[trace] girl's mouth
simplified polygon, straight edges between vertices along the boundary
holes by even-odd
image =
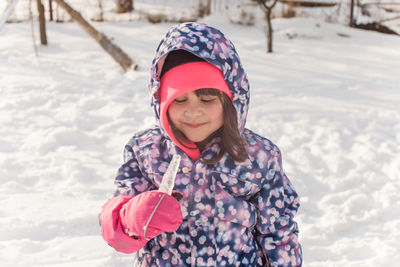
[[[194,128],[198,128],[206,124],[207,123],[194,123],[196,124],[188,123],[184,123],[184,125],[188,126],[186,127]]]

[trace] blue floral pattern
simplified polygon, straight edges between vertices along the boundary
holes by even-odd
[[[200,160],[194,162],[180,149],[173,144],[159,125],[134,135],[125,148],[124,161],[115,180],[117,187],[116,195],[124,195],[133,196],[145,191],[157,189],[173,155],[180,154],[182,158],[174,189],[182,193],[183,197],[180,201],[183,217],[183,223],[175,233],[164,233],[150,240],[145,247],[137,252],[136,266],[268,266],[302,266],[301,247],[297,239],[298,233],[297,224],[293,219],[299,206],[298,197],[289,180],[283,170],[280,150],[272,142],[244,127],[249,103],[249,84],[233,44],[218,30],[201,23],[183,23],[171,28],[158,47],[153,63],[149,87],[156,116],[159,120],[157,91],[159,87],[158,73],[161,67],[162,58],[170,51],[184,48],[220,68],[233,94],[233,102],[236,109],[240,132],[247,142],[248,160],[241,163],[234,162],[227,154],[215,165],[207,165]],[[210,159],[219,152],[219,138],[214,138],[209,145],[201,154],[201,158]]]

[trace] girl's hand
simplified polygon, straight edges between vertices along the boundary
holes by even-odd
[[[159,191],[147,191],[136,196],[131,199],[121,208],[120,212],[121,224],[127,234],[134,237],[143,237],[149,240],[163,232],[173,232],[178,229],[182,222],[182,214],[180,205],[175,197]],[[181,194],[178,192],[174,191],[172,195]]]

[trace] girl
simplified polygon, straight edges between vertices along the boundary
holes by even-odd
[[[125,147],[124,162],[115,181],[117,188],[115,196],[104,205],[100,217],[103,239],[118,251],[126,253],[136,252],[136,266],[302,266],[301,246],[298,241],[298,228],[293,219],[299,206],[298,197],[282,168],[281,155],[277,145],[244,127],[249,103],[249,84],[233,44],[217,29],[198,23],[184,23],[171,28],[158,47],[151,71],[150,88],[153,108],[159,125],[135,134]],[[158,191],[162,178],[174,154],[181,155],[181,160],[172,195]]]

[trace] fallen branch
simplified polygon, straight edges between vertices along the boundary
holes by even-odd
[[[314,2],[298,0],[279,0],[281,3],[295,7],[332,7],[337,5],[338,3],[333,1],[331,2]]]
[[[123,52],[121,48],[112,43],[110,39],[109,39],[103,34],[98,31],[84,19],[80,13],[75,10],[63,0],[53,0],[70,15],[73,21],[74,21],[86,32],[99,43],[102,48],[115,60],[116,60],[125,71],[127,71],[132,68],[133,70],[137,69],[138,65],[133,62],[126,53]]]
[[[383,2],[385,3],[379,2],[368,2],[364,3],[360,3],[360,6],[375,5],[379,6],[388,5],[400,5],[400,3],[390,2]]]

